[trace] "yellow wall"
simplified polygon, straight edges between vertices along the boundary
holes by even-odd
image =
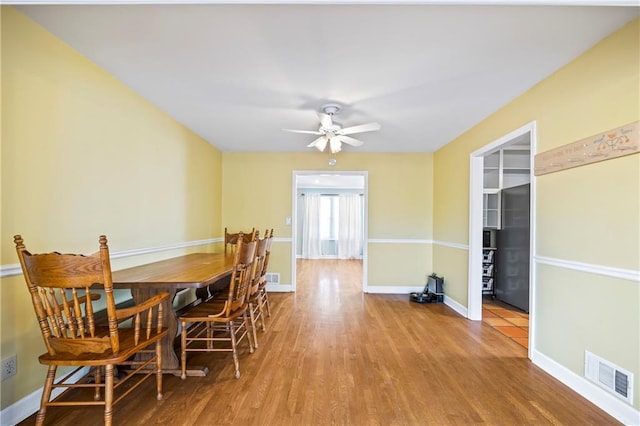
[[[216,149],[156,108],[13,8],[5,6],[1,8],[2,101],[1,166],[2,214],[1,265],[17,264],[12,235],[22,233],[29,250],[36,252],[59,251],[91,253],[98,249],[98,235],[107,234],[112,252],[149,248],[217,237],[221,236],[221,153]],[[36,362],[44,347],[22,275],[3,278],[0,283],[1,359],[18,354],[18,375],[2,382],[1,405],[3,409],[43,386],[46,370]],[[114,269],[173,255],[185,250],[119,259],[113,262]]]
[[[439,245],[435,245],[433,249],[433,260],[434,270],[439,276],[443,276],[444,280],[444,284],[443,289],[447,297],[452,299],[462,306],[468,306],[468,293],[467,289],[468,275],[468,250],[458,249],[460,248]]]
[[[420,244],[408,243],[369,243],[368,248],[368,284],[370,292],[376,292],[375,287],[404,287],[409,286],[423,288],[426,282],[426,276],[434,272],[432,258],[432,244]]]
[[[10,236],[21,232],[32,251],[95,251],[98,234],[108,234],[112,251],[152,247],[218,237],[222,226],[237,229],[274,227],[278,242],[273,246],[272,270],[282,273],[281,282],[291,283],[291,229],[284,220],[292,214],[292,170],[368,171],[369,240],[434,240],[465,245],[468,239],[469,153],[534,119],[538,124],[538,151],[543,151],[640,119],[638,21],[622,29],[434,154],[390,154],[340,153],[336,168],[327,166],[328,157],[315,153],[221,153],[9,6],[2,9],[2,74],[1,185],[2,193],[0,259],[2,265],[17,263]],[[539,177],[538,188],[537,255],[634,270],[639,270],[640,156],[636,155]],[[585,348],[639,375],[637,360],[640,356],[639,295],[638,283],[539,264],[536,296],[539,301],[536,350],[580,375]],[[450,299],[467,306],[467,251],[451,246],[382,241],[368,244],[370,286],[422,286],[425,274],[434,271],[446,277],[445,290]],[[21,275],[0,281],[0,359],[18,353],[19,375],[2,383],[0,397],[2,410],[43,385],[44,371],[34,357],[44,350]],[[115,269],[174,255],[195,249],[178,250],[120,259],[113,263]],[[638,407],[639,390],[636,384],[634,407]]]
[[[468,245],[469,157],[470,153],[531,121],[537,121],[538,152],[543,152],[635,121],[640,119],[640,20],[636,20],[621,29],[440,150],[435,153],[434,226],[435,239]],[[635,271],[640,270],[640,154],[620,158],[541,176],[536,179],[537,191],[536,256],[540,256]],[[637,378],[640,374],[640,291],[638,282],[544,265],[536,265],[536,350],[582,377],[584,366],[584,351],[588,350],[634,373]],[[460,256],[458,262],[439,262],[451,248],[436,246],[434,250],[434,266],[445,275],[468,270],[466,256]],[[462,305],[466,305],[466,281],[462,280],[446,291]],[[638,408],[640,390],[637,379],[634,391],[634,407]]]
[[[262,153],[224,152],[223,157],[223,170],[222,221],[229,229],[274,228],[274,236],[278,238],[291,239],[293,229],[285,224],[286,218],[293,216],[292,205],[293,171],[368,171],[368,239],[397,239],[432,240],[433,154],[372,154],[343,152],[337,155],[338,163],[334,168],[327,165],[328,155],[315,152],[301,153]],[[411,286],[424,285],[425,273],[432,273],[430,248],[414,244],[381,243],[369,246],[369,285]],[[291,243],[275,242],[274,247],[287,245],[272,254],[270,270],[281,273],[281,284],[291,284]],[[380,265],[390,265],[390,255],[398,259],[392,270]],[[397,256],[398,248],[406,252],[407,256]],[[391,271],[403,271],[401,277]]]

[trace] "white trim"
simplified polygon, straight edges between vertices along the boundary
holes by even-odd
[[[277,4],[309,4],[313,5],[358,4],[372,5],[377,4],[385,5],[389,4],[400,5],[454,5],[471,6],[475,5],[484,6],[510,6],[514,5],[521,6],[626,6],[630,7],[638,6],[638,0],[252,0],[248,1],[236,0],[190,0],[189,4]],[[146,4],[185,4],[184,0],[14,0],[7,0],[0,4],[21,5],[74,5],[78,4],[107,5]]]
[[[466,318],[468,317],[468,312],[467,308],[445,294],[444,299],[444,304],[448,306],[462,316]]]
[[[373,294],[388,294],[407,295],[407,301],[409,293],[414,292],[421,292],[424,290],[424,286],[417,287],[415,286],[401,286],[385,285],[383,286],[369,286],[366,293]]]
[[[343,171],[321,170],[292,170],[292,206],[291,239],[291,291],[296,291],[296,286],[297,234],[297,222],[298,200],[297,193],[298,187],[297,176],[310,175],[329,174],[340,175],[363,176],[364,180],[363,195],[364,193],[364,219],[363,250],[362,259],[363,263],[362,272],[362,291],[366,293],[368,286],[368,191],[368,171]]]
[[[535,160],[535,156],[537,153],[537,121],[532,121],[530,129],[530,183],[530,254],[529,277],[530,282],[529,293],[529,309],[530,315],[529,322],[528,345],[528,356],[530,360],[533,356],[533,352],[537,347],[536,318],[537,314],[536,291],[537,283],[535,263],[535,258],[537,251],[537,180],[533,172]]]
[[[216,238],[213,238],[180,243],[154,247],[126,250],[110,253],[111,260],[140,255],[149,254],[164,251],[184,248],[189,247],[209,244],[223,241],[223,237]],[[4,265],[0,266],[0,278],[18,275],[22,273],[20,264],[11,264],[9,265]]]
[[[592,383],[585,378],[580,376],[537,350],[533,350],[531,358],[532,362],[546,372],[569,387],[576,392],[622,423],[628,425],[640,425],[640,412],[631,406]]]
[[[291,284],[267,284],[266,288],[267,292],[274,292],[272,293],[281,292],[294,292],[293,288]]]
[[[433,244],[433,240],[427,239],[368,239],[366,242],[369,244]]]
[[[0,278],[8,277],[22,274],[22,270],[20,264],[12,264],[8,265],[4,265],[0,266]]]
[[[173,244],[162,246],[147,248],[127,250],[118,252],[110,253],[110,258],[115,259],[146,254],[156,253],[157,252],[177,249],[189,247],[209,244],[217,242],[222,242],[224,239],[221,237],[217,238],[214,238]]]
[[[482,222],[482,209],[483,175],[484,157],[489,154],[503,147],[520,136],[530,133],[530,170],[533,170],[533,162],[536,151],[536,121],[532,121],[471,153],[469,159],[469,246],[468,277],[468,318],[474,320],[482,320],[482,276],[481,272],[482,244],[481,233],[483,229]],[[534,347],[535,325],[535,277],[533,265],[533,257],[535,253],[535,246],[536,224],[535,220],[536,202],[536,195],[535,176],[531,173],[530,178],[530,263],[529,274],[530,286],[529,309],[530,313],[529,344],[529,358]]]
[[[15,425],[21,422],[38,411],[43,391],[43,386],[35,391],[12,404],[0,412],[0,424],[5,425]],[[68,383],[75,383],[89,372],[89,367],[83,367],[67,380]],[[52,400],[61,394],[66,388],[53,388],[51,396]]]
[[[542,256],[534,256],[534,261],[537,263],[542,264],[589,273],[632,281],[640,283],[640,271],[606,266],[581,262]]]
[[[281,237],[279,238],[274,236],[272,241],[275,243],[288,243],[292,242],[292,238],[290,237]]]
[[[468,291],[467,318],[479,322],[482,318],[482,251],[483,209],[483,190],[484,158],[488,153],[484,152],[480,155],[471,154],[469,166],[469,249],[468,262]]]
[[[339,259],[337,255],[330,255],[332,256],[326,255],[328,256],[323,256],[313,259],[308,259],[311,260],[317,260],[328,259],[332,259],[336,260]],[[363,260],[363,258],[361,255],[360,257],[350,258],[347,260]],[[303,258],[302,255],[296,255],[296,259],[302,260],[300,259],[305,259],[307,258]]]
[[[433,244],[447,247],[459,249],[464,250],[469,250],[469,245],[462,244],[458,243],[443,241],[437,240],[433,240]]]

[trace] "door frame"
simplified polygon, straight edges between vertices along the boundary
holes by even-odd
[[[530,138],[530,226],[529,289],[529,328],[528,357],[532,359],[532,354],[535,347],[535,317],[537,312],[536,308],[535,289],[536,285],[534,260],[536,243],[536,181],[534,171],[534,158],[537,151],[537,144],[536,121],[532,121],[473,152],[470,155],[469,224],[468,285],[468,298],[467,317],[472,320],[482,321],[482,263],[483,197],[484,157],[508,145],[516,138],[530,132]]]
[[[296,264],[297,256],[298,225],[297,221],[298,213],[298,199],[297,195],[298,189],[298,176],[321,175],[348,176],[363,176],[364,180],[363,195],[364,198],[363,203],[364,214],[363,221],[363,238],[362,289],[364,293],[368,292],[367,266],[368,260],[368,171],[341,171],[319,170],[294,170],[292,173],[292,209],[291,224],[292,228],[291,257],[291,291],[295,292],[297,283],[297,268]]]

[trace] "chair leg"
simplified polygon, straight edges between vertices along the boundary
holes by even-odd
[[[215,330],[213,324],[209,322],[206,322],[206,335],[207,339],[206,341],[207,349],[213,349],[213,339],[215,332]]]
[[[239,362],[238,360],[236,340],[235,330],[234,326],[233,321],[228,321],[227,325],[230,336],[232,349],[232,353],[234,362],[235,370],[235,378],[238,379],[240,378]]]
[[[186,370],[187,348],[187,333],[188,335],[187,325],[186,321],[181,321],[181,379],[184,380],[186,379]]]
[[[269,300],[266,288],[262,288],[264,289],[261,289],[261,295],[264,301],[264,303],[266,307],[267,316],[270,317],[271,317],[271,313]]]
[[[247,334],[249,334],[249,318],[246,311],[243,314],[243,318],[244,326],[247,331]],[[251,342],[251,340],[252,339],[248,338],[249,350],[250,354],[254,352],[254,348]],[[256,348],[257,346],[257,341],[256,343]]]
[[[94,392],[94,400],[98,402],[101,398],[101,387],[99,386],[101,383],[101,379],[102,367],[94,367],[94,382],[96,386],[95,385]]]
[[[105,403],[104,422],[105,426],[111,426],[113,418],[113,403],[114,367],[111,363],[105,366]]]
[[[36,426],[43,426],[45,417],[47,409],[47,405],[50,399],[56,372],[57,368],[56,366],[48,366],[47,376],[46,377],[43,392],[41,399],[41,405],[36,417]]]
[[[253,336],[253,344],[255,348],[259,348],[258,347],[256,328],[256,320],[254,314],[254,308],[253,303],[249,303],[250,322],[251,326],[251,332]]]
[[[163,377],[162,368],[162,345],[159,339],[156,343],[156,380],[157,396],[157,400],[161,400],[163,396],[162,391],[162,375]],[[182,367],[183,374],[185,370],[185,366]]]
[[[260,320],[262,332],[266,332],[266,327],[265,314],[264,303],[262,297],[258,297],[258,307]]]

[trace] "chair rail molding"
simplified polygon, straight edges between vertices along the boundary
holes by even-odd
[[[584,272],[632,281],[640,283],[640,271],[636,270],[613,267],[602,265],[588,263],[568,260],[542,256],[534,256],[533,258],[536,263]]]
[[[432,244],[435,242],[430,239],[377,239],[371,238],[366,241],[367,244]]]
[[[433,240],[433,244],[447,247],[459,249],[464,250],[469,250],[469,245],[467,244],[463,244],[445,241],[437,240]]]
[[[126,250],[110,253],[110,259],[117,259],[140,255],[149,254],[159,252],[196,246],[225,241],[223,237],[219,237],[215,238],[191,241],[160,246],[136,249]],[[21,265],[19,264],[0,265],[0,278],[8,277],[22,274]]]

